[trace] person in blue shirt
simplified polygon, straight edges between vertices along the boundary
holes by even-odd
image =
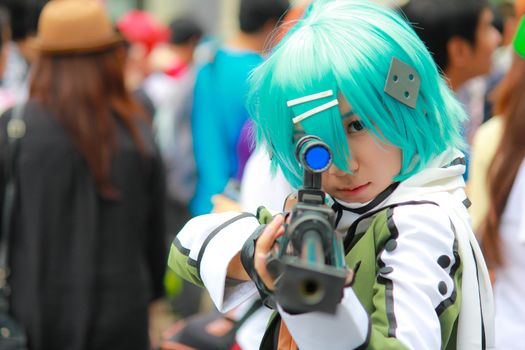
[[[245,96],[247,92],[247,78],[250,72],[263,61],[262,53],[277,24],[289,6],[288,0],[241,0],[239,16],[240,32],[218,49],[213,60],[202,67],[198,73],[195,87],[192,117],[192,132],[198,176],[195,196],[189,205],[193,215],[209,213],[212,208],[211,196],[223,192],[230,180],[238,180],[238,170],[241,166],[237,152],[237,147],[240,141],[241,132],[248,119],[248,113],[245,108]]]

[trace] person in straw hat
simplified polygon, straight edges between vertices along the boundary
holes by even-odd
[[[28,337],[29,348],[34,350],[87,349],[148,349],[148,308],[151,302],[162,295],[166,256],[163,222],[163,206],[164,183],[161,163],[154,145],[149,123],[140,107],[132,99],[124,86],[123,69],[122,38],[116,34],[107,15],[99,2],[86,0],[53,0],[45,6],[40,17],[37,37],[32,44],[39,53],[31,75],[29,102],[22,106],[22,117],[27,129],[20,141],[15,178],[18,184],[18,196],[12,217],[10,255],[11,314],[23,325]],[[0,199],[5,189],[5,158],[8,148],[7,128],[14,112],[8,111],[0,120]]]

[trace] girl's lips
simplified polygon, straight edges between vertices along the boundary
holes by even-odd
[[[371,184],[369,183],[371,182],[366,183],[366,184],[351,188],[342,188],[341,191],[350,194],[356,194],[362,191]]]

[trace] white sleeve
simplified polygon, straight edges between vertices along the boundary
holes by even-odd
[[[390,300],[392,310],[386,310],[394,318],[390,325],[390,330],[398,340],[411,349],[441,349],[441,326],[439,318],[439,314],[455,299],[457,291],[453,276],[460,264],[454,230],[450,219],[439,206],[431,204],[424,205],[402,206],[393,209],[393,214],[388,223],[390,231],[396,242],[393,249],[385,249],[379,257],[380,264],[384,264],[384,268],[379,270],[379,275],[390,283],[391,293]]]
[[[239,213],[229,212],[225,213],[204,215],[191,219],[177,235],[170,254],[170,267],[177,272],[184,272],[189,269],[196,269],[196,273],[208,291],[216,307],[222,312],[226,312],[239,305],[257,292],[255,285],[251,281],[232,283],[228,280],[226,275],[228,266],[233,257],[240,251],[244,243],[260,224],[254,215],[246,213]],[[178,263],[181,259],[171,258],[175,256],[187,256],[187,263]]]

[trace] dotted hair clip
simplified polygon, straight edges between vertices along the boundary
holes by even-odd
[[[394,57],[393,56],[385,84],[384,91],[389,95],[398,101],[414,109],[416,108],[417,98],[418,98],[421,81],[420,77],[416,70],[411,66]]]

